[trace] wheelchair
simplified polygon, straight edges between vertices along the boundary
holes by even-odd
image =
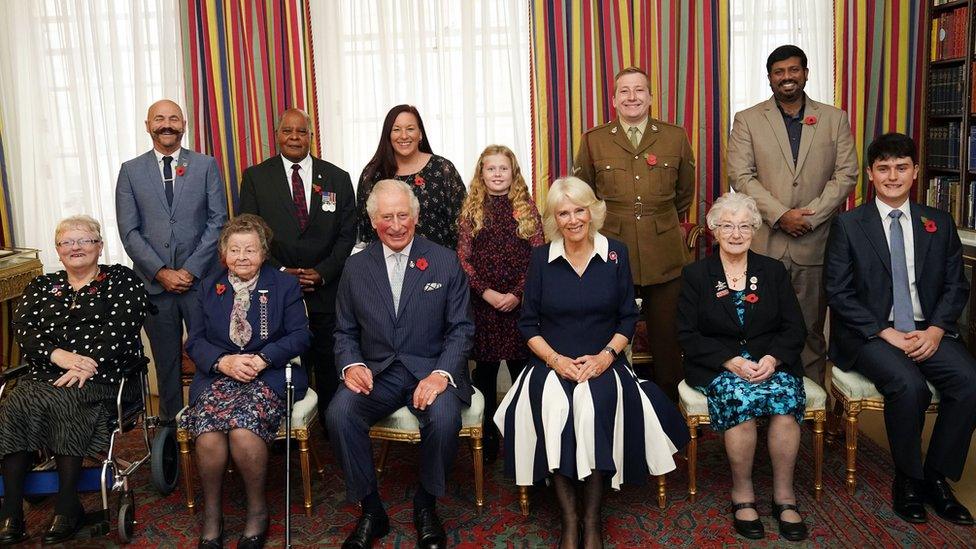
[[[107,452],[86,457],[99,462],[98,466],[83,466],[78,485],[79,492],[100,492],[102,509],[88,512],[85,521],[90,537],[107,535],[111,530],[112,514],[116,514],[116,529],[120,542],[129,543],[133,538],[135,526],[135,497],[129,479],[143,464],[150,463],[152,484],[161,495],[169,495],[177,486],[179,471],[179,455],[175,434],[175,426],[162,426],[157,417],[148,415],[149,392],[148,377],[148,358],[143,356],[131,361],[123,370],[123,379],[118,388],[115,404],[115,416],[110,418],[109,425],[110,436]],[[25,500],[35,504],[58,491],[58,476],[52,456],[43,450],[39,455],[39,464],[26,476],[24,488]],[[120,438],[123,434],[139,429],[143,443],[131,451],[137,455],[120,457]],[[7,384],[28,372],[30,365],[22,365],[0,372],[0,399]],[[125,402],[126,387],[138,383],[140,390],[139,399]],[[110,508],[110,493],[118,494]],[[0,496],[4,495],[2,478],[0,480]]]

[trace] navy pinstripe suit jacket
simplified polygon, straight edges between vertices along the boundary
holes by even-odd
[[[396,361],[400,361],[419,381],[435,370],[443,370],[451,374],[457,387],[451,389],[464,403],[469,404],[472,392],[467,366],[467,357],[472,345],[474,326],[470,316],[469,289],[466,277],[454,251],[417,236],[413,241],[402,287],[398,314],[394,313],[393,299],[381,242],[370,243],[363,251],[348,258],[339,285],[336,303],[335,362],[340,374],[343,367],[356,363],[365,363],[375,376]]]

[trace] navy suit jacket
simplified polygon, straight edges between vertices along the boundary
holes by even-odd
[[[744,324],[740,324],[731,292],[726,292],[719,298],[720,288],[725,289],[726,277],[718,252],[683,268],[682,287],[678,307],[678,339],[684,351],[683,363],[687,381],[692,387],[705,387],[725,370],[723,364],[741,353],[743,346],[756,361],[768,354],[780,360],[781,364],[775,369],[803,378],[803,368],[800,358],[807,332],[800,307],[788,274],[782,262],[749,250],[746,294],[754,293],[758,298],[757,302],[745,304]],[[754,278],[756,287],[754,291],[747,288]]]
[[[468,283],[455,252],[416,235],[412,245],[402,287],[398,315],[394,314],[393,298],[381,242],[375,241],[348,259],[340,281],[336,305],[335,359],[338,370],[355,363],[365,363],[375,377],[395,361],[400,361],[419,381],[437,369],[450,373],[457,387],[449,387],[464,403],[469,404],[472,392],[467,366],[467,357],[472,345],[474,326],[470,316]]]
[[[891,263],[889,247],[876,203],[873,199],[863,205],[834,219],[826,250],[824,274],[825,289],[831,313],[829,357],[844,371],[852,368],[863,345],[887,327],[893,301]],[[957,320],[968,300],[969,285],[964,276],[961,244],[953,219],[947,212],[914,203],[910,203],[913,230],[915,277],[920,304],[927,323],[942,328],[948,337],[958,337]],[[936,227],[934,232],[926,231],[923,217],[934,222]]]
[[[224,188],[215,158],[182,148],[178,165],[174,165],[174,195],[172,207],[167,203],[162,178],[154,151],[150,151],[122,164],[116,186],[116,212],[119,231],[124,248],[134,264],[134,270],[144,282],[150,295],[160,294],[165,290],[154,277],[161,268],[186,269],[199,281],[208,276],[218,264],[216,246],[220,231],[227,219],[227,207]],[[175,173],[180,165],[185,170],[182,176]]]
[[[251,166],[244,171],[240,193],[239,213],[253,213],[263,218],[274,231],[269,261],[291,268],[314,268],[322,278],[323,284],[313,292],[305,294],[306,302],[311,312],[333,315],[335,310],[335,296],[343,266],[356,241],[356,203],[349,174],[331,163],[312,157],[312,184],[321,188],[323,192],[311,192],[308,224],[303,232],[299,227],[291,191],[291,184],[285,175],[284,163],[281,155],[276,155],[255,166]],[[322,209],[322,193],[336,193],[336,211],[328,212]]]
[[[247,316],[252,329],[252,337],[243,350],[229,339],[230,316],[234,300],[234,292],[225,270],[204,280],[198,293],[202,320],[193,324],[186,343],[187,353],[196,365],[196,372],[190,388],[190,402],[194,403],[201,393],[224,374],[210,371],[214,363],[222,356],[228,354],[264,354],[272,363],[257,376],[281,397],[285,396],[284,366],[290,360],[304,353],[311,345],[311,335],[301,289],[296,278],[267,264],[262,266]],[[302,400],[307,387],[307,374],[303,368],[293,368],[293,382],[296,402]],[[268,298],[267,309],[268,339],[260,339],[260,307],[259,298],[263,290]],[[224,290],[218,295],[218,284],[223,285]]]

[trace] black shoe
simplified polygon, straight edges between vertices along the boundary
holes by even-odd
[[[269,528],[270,518],[265,520],[264,527],[260,533],[256,535],[246,537],[243,535],[239,538],[237,548],[240,549],[262,549],[267,541],[267,533]]]
[[[956,499],[949,484],[944,478],[925,479],[925,491],[924,496],[925,502],[932,506],[938,516],[955,524],[969,526],[974,525],[974,520],[969,510]]]
[[[437,549],[446,547],[446,534],[440,521],[437,515],[434,506],[420,509],[414,509],[414,523],[417,533],[418,547],[424,549]]]
[[[895,513],[904,520],[911,523],[927,523],[927,515],[924,505],[924,489],[922,481],[915,479],[896,471],[892,491],[892,506]]]
[[[224,527],[223,519],[221,519],[220,529],[217,538],[211,539],[207,539],[200,537],[198,541],[198,549],[223,549]]]
[[[27,539],[27,535],[25,522],[23,518],[9,517],[0,522],[0,545],[13,545],[21,542]]]
[[[73,539],[83,524],[83,515],[72,517],[60,515],[55,515],[50,525],[43,536],[42,541],[43,545],[49,545],[61,543]]]
[[[778,523],[779,534],[785,539],[791,541],[800,541],[806,539],[808,535],[807,527],[801,518],[801,522],[790,522],[784,521],[781,517],[782,513],[787,510],[792,510],[798,512],[798,507],[794,504],[779,504],[774,501],[772,503],[772,512]]]
[[[342,549],[367,549],[372,547],[374,540],[386,536],[389,532],[390,528],[388,516],[384,514],[381,515],[364,512],[358,521],[355,528],[342,545]]]
[[[735,514],[738,510],[745,509],[756,509],[755,502],[745,502],[741,503],[733,503],[732,508],[733,522],[734,528],[740,535],[749,539],[762,539],[765,534],[763,523],[758,518],[753,520],[743,520],[736,518]]]

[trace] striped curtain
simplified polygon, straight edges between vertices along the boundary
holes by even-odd
[[[919,144],[921,136],[922,88],[925,48],[925,0],[834,0],[835,34],[835,104],[849,115],[857,153],[863,169],[866,148],[874,138],[886,132],[897,131],[911,135]],[[862,168],[857,188],[848,200],[848,208],[858,205],[871,196]]]
[[[2,115],[0,115],[0,247],[10,247],[14,246],[12,230],[12,220],[9,197],[9,189],[5,155],[3,143],[3,124]],[[0,370],[13,365],[19,360],[19,350],[15,342],[11,322],[13,316],[14,308],[12,300],[0,303],[0,349],[1,357]]]
[[[319,155],[313,56],[309,8],[307,0],[270,0],[259,2],[244,0],[185,0],[181,6],[184,65],[188,90],[188,112],[193,148],[213,155],[221,168],[225,183],[228,203],[232,211],[236,209],[241,174],[244,169],[277,153],[273,126],[280,113],[287,108],[299,108],[307,111],[313,122],[312,153]]]
[[[584,130],[613,119],[612,109],[613,77],[618,70],[635,64],[649,73],[652,97],[651,116],[682,126],[688,133],[697,163],[698,186],[690,214],[691,221],[697,221],[710,202],[726,188],[724,153],[729,127],[728,99],[728,2],[721,0],[638,0],[613,2],[604,0],[533,0],[530,5],[532,65],[532,123],[533,185],[537,203],[542,205],[550,182],[569,173]]]

